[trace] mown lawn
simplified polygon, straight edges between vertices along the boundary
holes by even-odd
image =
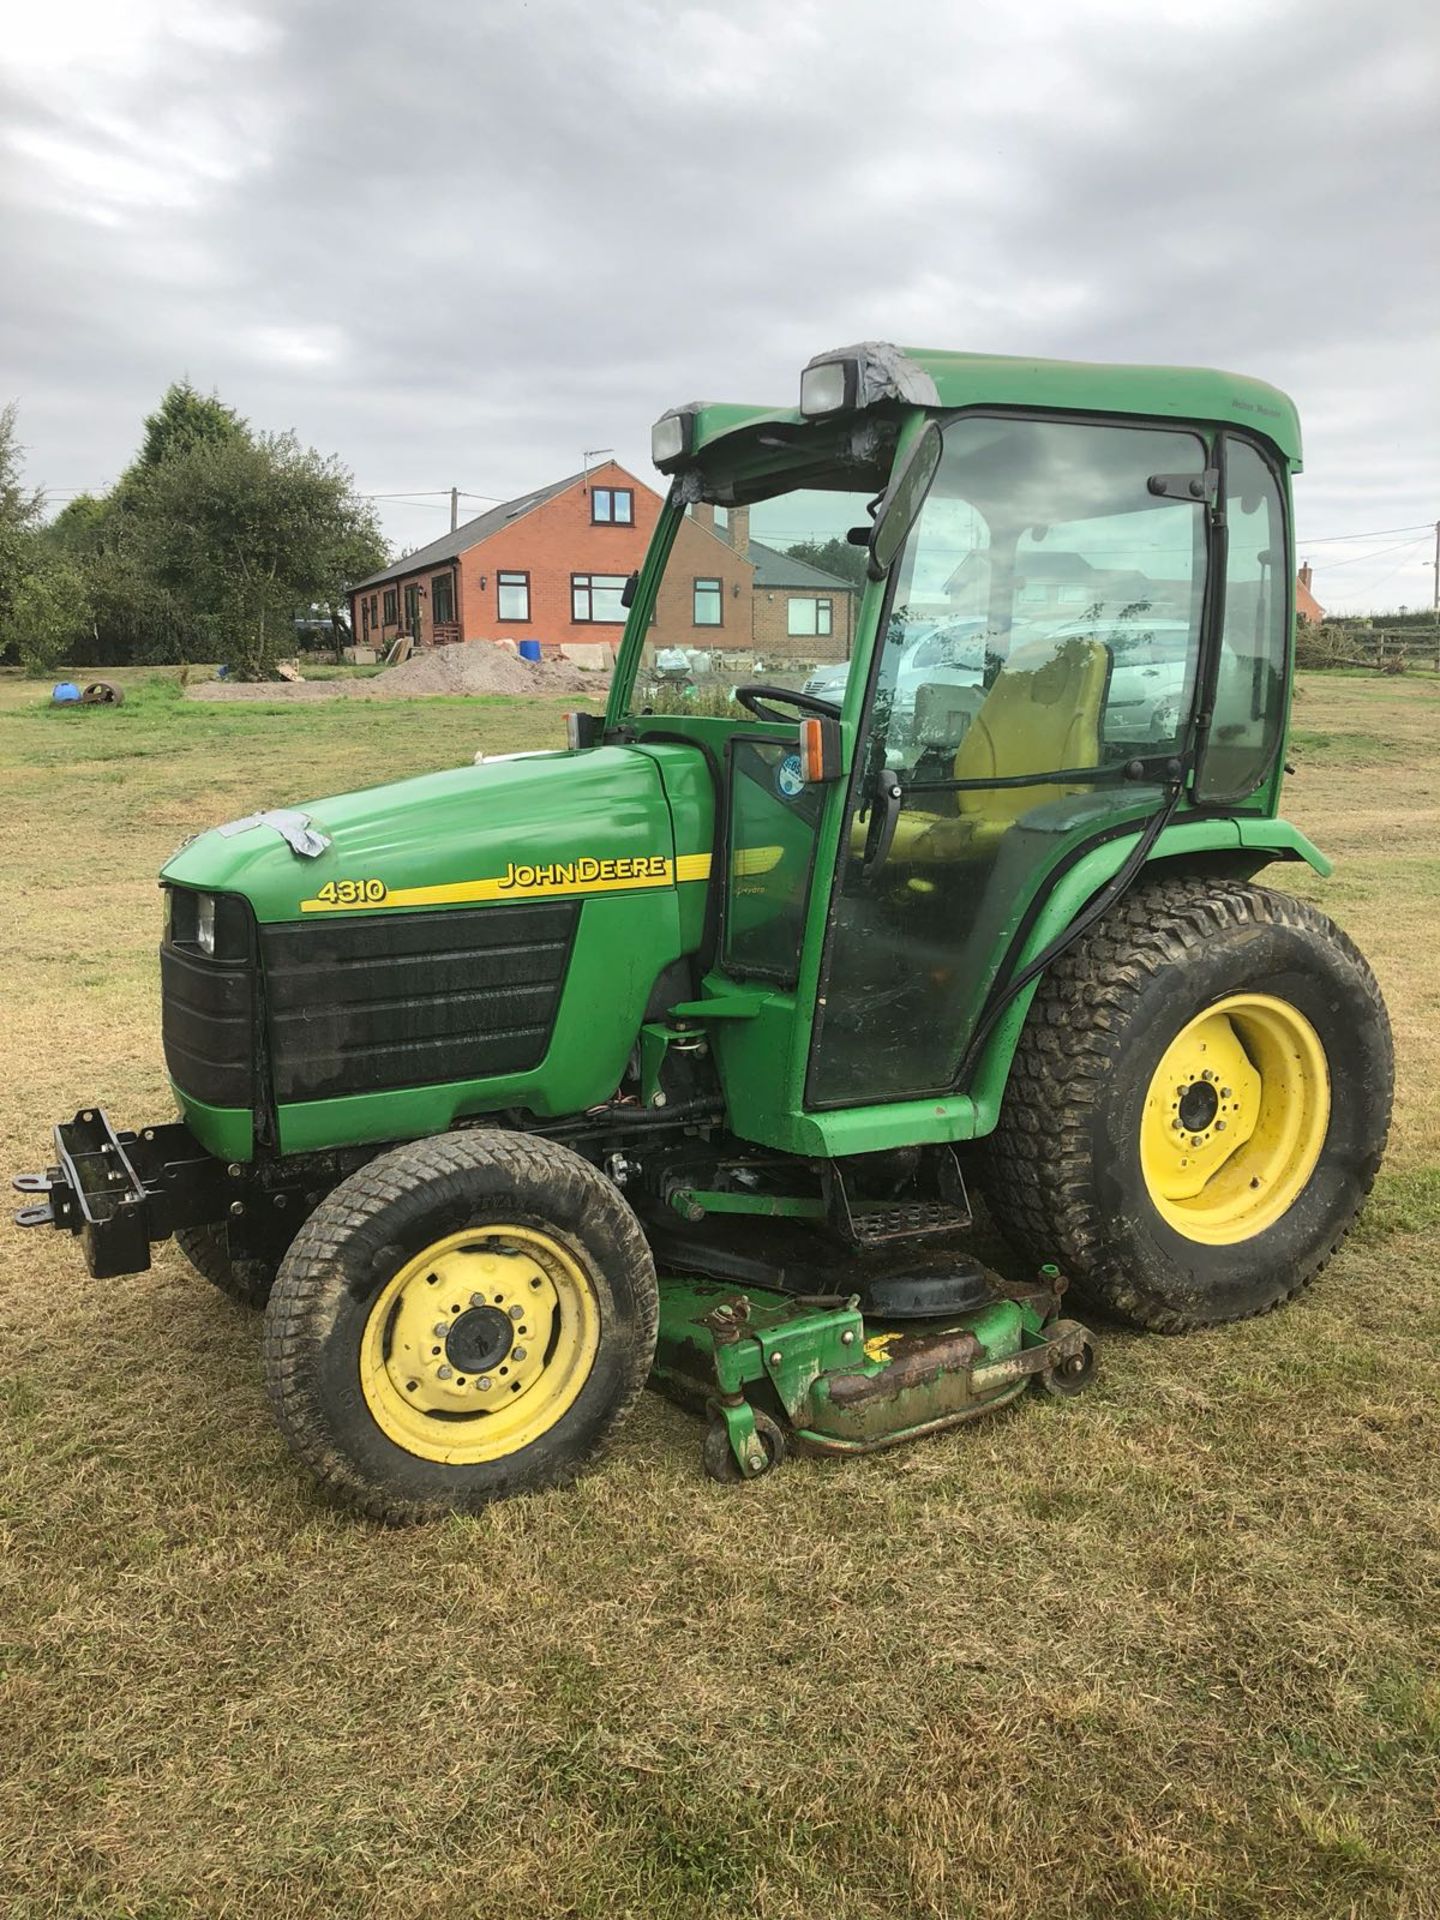
[[[1262,1322],[1172,1341],[1105,1330],[1099,1383],[1069,1405],[1027,1400],[986,1424],[870,1462],[796,1463],[752,1489],[721,1490],[701,1477],[698,1427],[649,1396],[602,1470],[577,1488],[423,1531],[387,1535],[324,1507],[270,1426],[254,1327],[166,1250],[144,1278],[98,1285],[59,1237],[0,1232],[0,1910],[11,1920],[274,1920],[326,1915],[761,1916],[768,1920],[1105,1915],[1164,1920],[1440,1914],[1440,1297],[1440,685],[1418,678],[1305,680],[1297,704],[1290,814],[1341,863],[1330,883],[1287,869],[1271,875],[1326,903],[1372,957],[1393,1011],[1401,1082],[1391,1157],[1363,1226],[1307,1299]],[[32,686],[0,676],[0,916],[5,951],[0,1167],[42,1165],[52,1121],[101,1096],[125,1125],[168,1112],[157,1034],[155,869],[187,832],[243,811],[561,737],[561,707],[548,702],[351,702],[273,710],[180,702],[141,682],[123,710],[51,714]]]

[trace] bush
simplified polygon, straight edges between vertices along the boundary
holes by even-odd
[[[37,551],[30,571],[24,575],[13,594],[6,638],[26,673],[38,678],[52,671],[58,662],[74,652],[90,629],[91,610],[82,575],[73,563],[53,553]]]

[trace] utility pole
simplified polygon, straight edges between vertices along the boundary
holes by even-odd
[[[1435,558],[1433,563],[1434,575],[1432,610],[1436,617],[1440,620],[1440,520],[1437,520],[1435,528]]]
[[[453,486],[450,490],[450,529],[452,533],[458,529],[458,488]]]

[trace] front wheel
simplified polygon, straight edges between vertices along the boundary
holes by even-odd
[[[1143,1327],[1169,1332],[1246,1317],[1278,1306],[1311,1281],[1340,1243],[1371,1187],[1385,1147],[1392,1098],[1393,1058],[1388,1018],[1373,973],[1341,929],[1305,902],[1249,883],[1190,875],[1144,881],[1054,965],[1030,1009],[982,1176],[991,1210],[1007,1237],[1030,1259],[1059,1260],[1086,1298]]]
[[[266,1314],[265,1356],[268,1391],[282,1432],[330,1492],[381,1521],[401,1523],[479,1507],[501,1496],[563,1484],[595,1457],[646,1381],[655,1342],[659,1299],[653,1262],[635,1216],[610,1182],[576,1154],[553,1142],[514,1133],[475,1130],[410,1144],[381,1155],[334,1190],[301,1229],[283,1264]]]

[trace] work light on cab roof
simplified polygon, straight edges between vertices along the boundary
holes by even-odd
[[[706,1472],[750,1481],[798,1454],[857,1454],[950,1429],[1035,1387],[1068,1396],[1092,1380],[1096,1347],[1065,1294],[1167,1333],[1274,1308],[1318,1275],[1370,1189],[1387,1135],[1393,1065],[1385,1007],[1364,958],[1319,910],[1256,877],[1274,863],[1330,864],[1279,812],[1291,689],[1297,416],[1265,383],[1214,370],[1044,361],[865,342],[816,355],[792,404],[691,403],[655,423],[655,464],[673,479],[639,574],[583,594],[625,624],[605,715],[576,715],[564,749],[496,758],[290,809],[273,803],[187,843],[160,875],[170,909],[160,949],[163,1046],[180,1120],[119,1132],[93,1103],[55,1130],[54,1165],[22,1178],[22,1222],[75,1233],[98,1281],[144,1270],[166,1237],[232,1299],[267,1305],[266,1376],[281,1430],[331,1493],[381,1520],[409,1520],[567,1481],[601,1449],[646,1378],[707,1418]],[[699,636],[721,665],[719,702],[654,697]],[[971,1239],[972,1184],[1012,1248],[1001,1272],[982,1263]],[[1081,1439],[1062,1421],[1042,1441],[1062,1474]]]

